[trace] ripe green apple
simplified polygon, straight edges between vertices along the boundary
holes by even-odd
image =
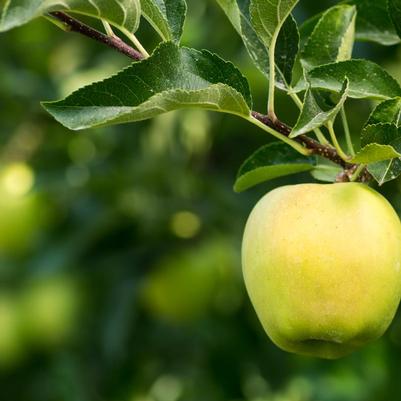
[[[281,187],[265,195],[254,208],[247,222],[243,239],[242,260],[245,283],[256,312],[265,330],[274,343],[284,350],[301,354],[331,359],[338,358],[379,337],[385,332],[393,318],[400,300],[401,290],[401,224],[397,215],[385,198],[371,188],[359,183],[330,184],[332,185],[308,184]]]
[[[200,245],[172,255],[158,263],[144,281],[140,295],[141,303],[153,317],[159,318],[174,325],[187,324],[199,319],[216,306],[226,310],[225,303],[233,304],[235,295],[227,296],[227,289],[233,288],[235,280],[235,262],[237,255],[235,248],[228,242],[219,238],[213,238]]]
[[[0,293],[0,369],[15,367],[24,357],[27,350],[24,335],[21,326],[21,317],[17,298],[12,293],[2,290]]]
[[[51,212],[44,198],[33,190],[34,180],[34,173],[32,169],[24,163],[11,163],[11,164],[0,167],[0,256],[19,256],[33,247],[37,241],[43,229],[48,223]]]
[[[55,276],[53,277],[43,278],[34,280],[26,285],[20,299],[20,307],[22,323],[22,327],[25,335],[33,344],[47,347],[58,346],[63,344],[71,338],[77,325],[77,320],[81,303],[81,295],[80,288],[72,277],[64,276]]]

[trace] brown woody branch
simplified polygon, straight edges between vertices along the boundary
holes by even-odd
[[[56,19],[64,24],[69,31],[78,33],[104,44],[113,49],[118,51],[134,60],[138,61],[144,58],[142,54],[127,44],[117,36],[110,36],[106,35],[99,31],[73,18],[65,13],[56,11],[49,13],[50,16]]]

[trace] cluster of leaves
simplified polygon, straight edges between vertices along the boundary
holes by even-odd
[[[378,65],[366,60],[351,59],[355,40],[372,41],[386,46],[401,42],[401,0],[352,0],[343,2],[312,18],[299,27],[291,14],[299,0],[216,0],[242,39],[254,63],[271,82],[270,101],[274,103],[274,86],[288,93],[300,108],[300,116],[289,138],[270,127],[263,126],[252,114],[252,98],[247,80],[234,65],[209,52],[181,47],[180,43],[186,12],[185,0],[121,0],[115,3],[98,0],[66,0],[61,4],[57,1],[8,0],[4,4],[1,12],[0,31],[6,31],[53,11],[65,11],[102,19],[130,37],[139,27],[141,16],[145,18],[160,36],[161,42],[150,57],[135,63],[110,78],[80,89],[63,100],[44,103],[45,109],[67,128],[75,130],[142,120],[177,109],[195,107],[237,115],[262,128],[284,142],[266,145],[250,157],[239,170],[235,190],[241,191],[266,180],[298,172],[310,171],[316,179],[333,180],[339,169],[303,152],[297,137],[316,131],[323,145],[331,146],[319,128],[328,128],[334,147],[338,145],[332,126],[339,112],[345,114],[344,105],[348,98],[380,100],[361,133],[361,149],[355,153],[351,144],[348,154],[343,159],[349,163],[364,165],[380,185],[401,175],[401,137],[399,125],[401,106],[401,86]],[[303,102],[298,96],[305,91]]]

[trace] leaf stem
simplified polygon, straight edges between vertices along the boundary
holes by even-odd
[[[305,156],[309,156],[311,153],[311,151],[303,146],[302,144],[296,141],[291,139],[287,136],[286,136],[267,125],[266,125],[255,117],[251,116],[248,120],[252,123],[275,137],[280,140],[284,142],[290,146],[301,154]]]
[[[279,30],[273,35],[270,45],[269,52],[269,84],[268,107],[268,115],[273,121],[277,121],[277,117],[275,113],[275,86],[276,74],[275,55],[275,51],[277,40],[278,40]]]
[[[106,20],[102,19],[102,22],[106,32],[108,36],[112,37],[116,36],[113,31],[112,27],[111,26]]]
[[[121,28],[121,32],[131,41],[140,52],[142,54],[143,58],[148,58],[151,56],[143,46],[136,36],[131,32],[124,28]]]
[[[353,182],[357,181],[360,175],[364,170],[366,166],[365,164],[360,164],[350,178],[350,181]]]
[[[323,133],[320,129],[321,128],[316,128],[314,131],[316,135],[317,138],[321,144],[325,145],[329,145],[329,142],[326,138]]]
[[[288,92],[289,95],[300,110],[302,110],[303,106],[303,103],[297,94],[292,92]]]
[[[344,106],[343,106],[340,111],[343,125],[348,149],[349,153],[353,156],[355,155],[355,151],[353,145],[351,135],[347,118]]]
[[[71,27],[66,24],[53,16],[49,14],[47,15],[43,15],[44,18],[59,28],[65,32],[69,32],[71,31]]]
[[[334,130],[333,121],[329,121],[327,124],[327,127],[329,131],[332,142],[339,156],[345,161],[347,161],[349,158],[342,149],[338,141]]]

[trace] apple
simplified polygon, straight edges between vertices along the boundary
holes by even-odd
[[[28,283],[23,290],[20,301],[20,307],[23,324],[24,335],[35,345],[44,346],[48,348],[55,346],[63,345],[71,339],[77,326],[77,320],[81,303],[81,295],[80,288],[72,277],[62,275],[50,277],[42,278],[37,278]]]
[[[7,291],[1,291],[0,294],[0,369],[7,369],[15,366],[22,360],[25,355],[26,349],[25,339],[21,327],[21,318],[17,298],[11,293]]]
[[[235,262],[237,255],[235,248],[228,242],[219,238],[213,238],[195,247],[186,249],[161,260],[146,277],[141,288],[140,297],[141,303],[153,317],[160,319],[174,325],[189,324],[203,317],[216,306],[225,309],[226,304],[235,304],[235,290],[227,296],[228,292],[235,286]]]
[[[50,217],[49,205],[46,204],[44,198],[34,191],[34,172],[30,166],[24,163],[12,163],[0,167],[0,256],[20,256],[35,245]]]
[[[392,321],[400,300],[401,290],[401,223],[395,211],[383,196],[367,186],[359,183],[344,183],[340,184],[303,184],[278,188],[264,196],[255,207],[247,222],[243,239],[242,254],[243,271],[246,287],[258,316],[267,334],[275,344],[284,350],[300,354],[330,359],[339,358],[381,336]]]

